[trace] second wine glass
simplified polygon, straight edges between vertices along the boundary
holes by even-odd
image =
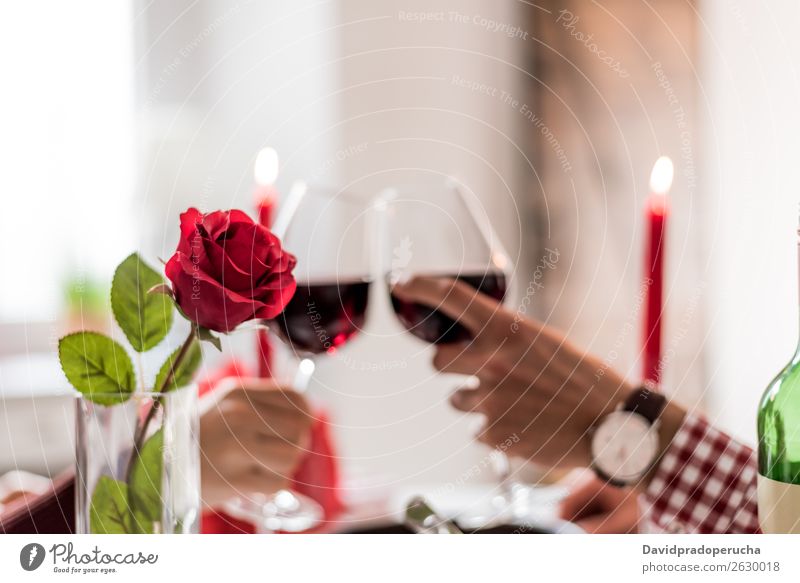
[[[294,354],[298,362],[291,384],[295,390],[305,392],[315,369],[315,358],[333,354],[360,331],[364,324],[370,284],[370,258],[365,240],[368,212],[366,203],[356,195],[296,182],[274,223],[273,231],[281,239],[283,247],[297,257],[297,264],[294,273],[297,284],[296,292],[281,314],[269,323],[269,328]],[[307,530],[320,522],[324,512],[317,502],[306,496],[290,490],[282,490],[275,494],[239,497],[227,507],[231,514],[255,522],[262,532],[286,531],[295,532]]]
[[[378,202],[383,218],[383,253],[392,307],[398,319],[411,334],[428,343],[445,344],[468,342],[472,337],[469,330],[436,308],[402,300],[391,292],[394,285],[416,276],[437,277],[459,280],[499,302],[505,299],[511,268],[510,260],[487,220],[483,220],[477,202],[452,180],[436,189],[391,189],[384,192]],[[500,480],[500,493],[492,498],[489,508],[459,519],[467,526],[477,527],[514,518],[518,487],[511,478],[510,466],[504,453],[494,449],[489,456]]]
[[[371,257],[366,239],[369,213],[367,201],[349,192],[310,186],[299,181],[294,186],[275,223],[274,230],[286,249],[298,257],[295,272],[297,289],[292,299],[281,314],[270,323],[270,329],[289,346],[300,360],[295,385],[296,390],[304,390],[315,368],[315,359],[323,355],[331,355],[360,332],[364,326],[371,281]]]

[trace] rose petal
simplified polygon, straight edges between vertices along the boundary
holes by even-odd
[[[215,241],[225,233],[230,223],[230,213],[227,211],[214,211],[203,216],[203,226],[208,234],[208,238]]]
[[[252,275],[247,271],[237,266],[228,252],[229,248],[228,241],[223,241],[221,245],[211,241],[206,241],[204,247],[210,259],[210,264],[215,267],[208,273],[225,287],[238,291],[243,292],[256,286],[257,282],[257,278]]]
[[[271,297],[269,302],[263,307],[256,312],[256,317],[262,319],[273,319],[281,313],[292,298],[296,290],[296,283],[293,279],[281,288]]]
[[[288,272],[281,273],[274,273],[270,274],[258,285],[257,289],[261,289],[269,291],[274,291],[286,285],[295,280],[292,274]]]
[[[242,211],[238,209],[231,209],[229,212],[230,224],[232,226],[236,224],[246,224],[250,225],[255,224],[252,218],[248,215]]]
[[[226,253],[234,264],[244,271],[252,274],[254,279],[258,281],[270,267],[264,261],[270,241],[266,234],[266,229],[260,225],[253,224],[249,225],[240,224],[234,235],[226,239],[224,248]]]
[[[215,282],[201,279],[193,282],[193,287],[196,291],[188,298],[179,304],[186,315],[199,325],[218,332],[228,333],[242,323],[254,318],[257,305],[251,301],[237,302],[231,300],[230,293]],[[185,274],[184,277],[191,277]]]
[[[233,290],[229,288],[225,288],[214,278],[207,273],[200,270],[195,270],[189,258],[182,254],[176,253],[178,263],[183,272],[190,275],[196,279],[216,286],[225,291],[231,301],[238,303],[253,303],[257,304],[256,309],[261,307],[265,303],[257,294],[270,296],[274,294],[274,290],[265,286],[244,290],[241,292]],[[256,297],[249,297],[244,293],[254,293]],[[288,278],[284,283],[289,284]],[[292,283],[294,278],[290,276]]]
[[[165,270],[168,278],[172,281],[176,300],[181,309],[192,321],[216,331],[228,332],[243,322],[255,318],[257,312],[269,306],[261,300],[247,297],[224,287],[206,273],[196,269],[190,259],[181,253],[176,253],[168,262]],[[268,291],[268,296],[274,293]]]

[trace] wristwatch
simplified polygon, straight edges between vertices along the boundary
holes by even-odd
[[[666,404],[666,398],[649,386],[645,385],[633,391],[626,399],[620,409],[604,416],[591,435],[591,445],[592,467],[599,477],[616,486],[628,486],[638,482],[646,475],[658,458],[659,450],[658,420]]]

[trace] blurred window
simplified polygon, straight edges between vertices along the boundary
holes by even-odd
[[[58,316],[71,280],[87,282],[103,279],[131,246],[130,202],[133,186],[133,114],[132,9],[130,2],[39,0],[7,3],[0,26],[0,52],[3,56],[4,83],[0,106],[0,199],[2,203],[0,214],[0,265],[4,281],[0,289],[0,322],[49,320]]]

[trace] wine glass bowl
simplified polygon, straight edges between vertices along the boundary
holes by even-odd
[[[435,189],[389,189],[380,196],[379,207],[382,211],[383,251],[387,283],[393,310],[401,324],[413,335],[427,343],[444,344],[468,341],[472,337],[467,329],[435,308],[406,301],[391,292],[394,285],[416,276],[436,277],[459,280],[498,301],[505,299],[509,277],[508,271],[510,262],[497,237],[486,220],[481,220],[478,204],[453,181]]]
[[[468,329],[436,309],[413,302],[402,300],[392,293],[391,298],[392,307],[400,323],[413,335],[427,343],[438,344],[449,344],[470,341],[472,337]],[[480,292],[502,302],[506,293],[506,275],[501,272],[488,272],[490,273],[470,274],[463,273],[446,276],[451,279],[455,279],[466,283]]]
[[[363,280],[351,281],[312,281],[298,282],[295,294],[284,310],[274,321],[273,332],[299,354],[309,356],[326,353],[332,353],[351,339],[363,328],[368,300],[370,282]]]
[[[368,206],[365,200],[352,193],[309,186],[299,181],[293,188],[276,221],[274,231],[281,238],[283,246],[298,258],[295,274],[297,289],[292,299],[282,312],[271,323],[270,329],[304,360],[326,353],[332,353],[354,337],[364,326],[371,280],[371,257],[365,241],[368,225]]]

